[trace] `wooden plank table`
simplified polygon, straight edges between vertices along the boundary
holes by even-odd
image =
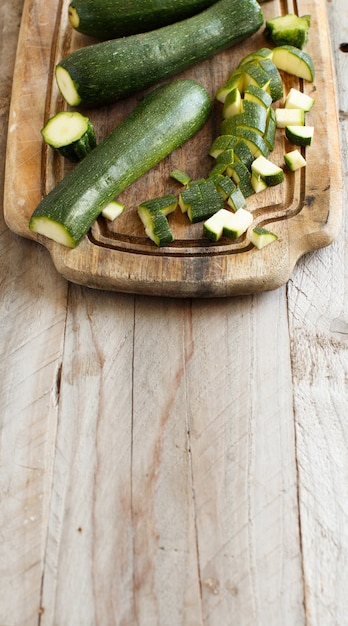
[[[0,372],[0,626],[324,626],[347,624],[348,544],[348,404],[347,221],[344,213],[341,231],[333,243],[300,259],[286,285],[267,293],[215,299],[179,299],[115,293],[69,284],[54,268],[46,248],[10,232],[1,216],[0,324],[2,348]],[[15,55],[23,0],[2,0],[0,11],[0,137],[1,169],[4,173],[7,126]],[[338,88],[345,207],[348,200],[347,174],[348,56],[339,47],[348,40],[348,12],[345,0],[327,3]]]

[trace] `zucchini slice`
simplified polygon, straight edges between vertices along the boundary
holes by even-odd
[[[311,145],[314,133],[314,128],[315,127],[311,126],[290,125],[285,127],[285,134],[288,140],[295,145],[304,147]]]
[[[211,101],[208,93],[198,82],[187,79],[180,79],[160,86],[148,94],[114,131],[101,142],[82,161],[76,165],[40,203],[31,216],[29,227],[32,231],[46,236],[67,246],[74,248],[87,233],[94,221],[107,205],[134,181],[196,133],[206,123],[211,111]]]
[[[89,118],[78,112],[63,111],[56,114],[47,121],[41,131],[44,141],[62,155],[72,162],[77,162],[83,159],[96,145],[96,139],[94,127]]]
[[[110,103],[140,91],[170,77],[226,48],[238,43],[258,30],[264,21],[263,13],[257,0],[220,0],[198,14],[179,22],[140,34],[114,39],[83,47],[73,52],[60,61],[55,68],[56,81],[63,97],[69,105],[98,106]]]
[[[282,46],[278,46],[273,49],[272,61],[280,71],[282,70],[290,74],[313,83],[315,75],[314,65],[312,57],[306,52],[290,45],[284,45]]]

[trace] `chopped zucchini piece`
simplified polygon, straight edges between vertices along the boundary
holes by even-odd
[[[203,223],[204,234],[214,242],[218,241],[223,235],[235,239],[239,238],[249,227],[253,221],[253,217],[251,213],[243,208],[233,213],[223,208],[216,213]]]
[[[266,144],[270,151],[274,149],[276,134],[276,121],[274,109],[270,107],[268,116],[266,129],[264,135],[264,139]]]
[[[314,133],[314,127],[310,126],[289,125],[285,127],[285,134],[288,140],[295,145],[302,146],[309,146],[311,145]]]
[[[267,245],[277,240],[278,236],[273,232],[261,227],[256,227],[251,230],[250,236],[250,240],[253,244],[253,245],[259,249],[261,249]]]
[[[226,209],[222,208],[209,218],[203,223],[203,234],[216,243],[223,235],[224,228],[226,223],[230,218],[231,213]]]
[[[289,152],[285,154],[284,155],[284,159],[285,163],[289,169],[289,170],[293,172],[301,168],[306,166],[306,161],[305,159],[300,152],[296,149],[294,150]]]
[[[208,153],[212,157],[216,159],[218,155],[222,152],[226,150],[234,147],[238,141],[238,140],[234,135],[220,135],[214,140]]]
[[[173,194],[168,194],[168,195],[153,199],[143,202],[138,205],[138,214],[145,228],[145,231],[148,237],[159,247],[171,243],[174,239],[169,223],[166,216],[170,213],[174,211],[177,205],[177,197]]]
[[[269,78],[269,85],[267,89],[268,93],[271,95],[273,102],[274,102],[282,98],[284,94],[283,86],[283,82],[278,69],[273,60],[273,54],[272,59],[268,58],[262,59],[258,62],[260,67],[265,71]]]
[[[241,208],[232,214],[228,221],[224,226],[224,236],[230,237],[234,239],[238,239],[241,235],[245,233],[252,223],[253,221],[253,216],[251,212],[243,208]]]
[[[252,172],[261,177],[261,179],[265,182],[267,186],[272,186],[280,184],[284,179],[284,174],[283,169],[264,157],[260,156],[255,159],[252,165]]]
[[[267,109],[262,105],[258,103],[247,100],[243,100],[243,116],[245,125],[255,129],[262,134],[265,132],[267,120]]]
[[[235,147],[234,152],[235,160],[241,161],[247,167],[250,172],[251,169],[251,165],[254,159],[254,156],[251,150],[249,145],[242,139],[240,139]]]
[[[289,109],[283,108],[277,108],[275,111],[276,122],[277,128],[284,128],[289,125],[304,126],[305,124],[305,113],[303,109],[287,108]]]
[[[272,59],[272,50],[266,47],[264,47],[259,49],[254,52],[248,54],[244,57],[243,57],[238,66],[239,69],[243,67],[246,64],[250,62],[257,61],[261,59],[269,58]]]
[[[230,194],[227,200],[227,203],[232,209],[235,212],[242,208],[246,207],[247,203],[246,199],[242,191],[239,186],[235,186],[235,188]]]
[[[58,152],[64,157],[73,162],[80,162],[96,145],[96,139],[94,127],[89,118],[78,112],[61,111],[49,119],[41,131],[44,141]]]
[[[314,104],[315,100],[310,96],[294,88],[291,88],[285,99],[284,107],[290,109],[303,109],[305,113],[310,111]]]
[[[262,135],[256,131],[257,130],[241,126],[237,126],[235,129],[235,133],[239,138],[244,140],[250,148],[255,158],[261,154],[266,157],[270,156],[269,155],[269,149]]]
[[[125,205],[117,201],[111,201],[102,211],[102,216],[110,221],[114,221],[117,217],[123,213],[125,209]]]
[[[225,201],[229,197],[232,192],[236,189],[236,186],[229,176],[226,176],[222,174],[218,174],[212,178],[216,188],[222,195]]]
[[[279,46],[273,49],[273,54],[272,58],[273,62],[279,70],[282,70],[290,74],[313,83],[315,74],[313,59],[308,53],[293,46],[289,45],[282,45],[284,46]]]
[[[224,165],[226,169],[230,164],[234,162],[235,158],[234,157],[234,149],[231,148],[224,151],[219,154],[216,158],[216,164],[219,165]]]
[[[179,204],[183,212],[186,212],[191,223],[194,223],[205,220],[222,208],[224,204],[224,200],[223,196],[216,188],[213,179],[205,179],[207,180],[202,180],[191,182],[188,187],[181,192],[179,196]]]
[[[218,175],[224,175],[227,167],[225,163],[221,162],[223,163],[216,163],[210,171],[208,175],[208,179],[214,178]]]
[[[300,49],[302,49],[308,40],[308,35],[311,22],[311,15],[298,16],[294,14],[286,14],[267,20],[265,24],[264,34],[265,38],[275,46],[287,45],[292,45]]]
[[[184,185],[186,185],[190,182],[191,178],[188,174],[179,169],[175,169],[170,172],[170,177],[177,181],[178,182]]]
[[[225,119],[237,113],[241,112],[242,106],[242,100],[241,93],[238,87],[234,87],[227,95],[225,99],[222,114]]]
[[[251,174],[247,167],[241,162],[236,162],[228,167],[227,174],[230,176],[241,191],[244,197],[246,198],[250,196],[254,193],[253,189],[251,185]]]
[[[258,193],[266,189],[267,189],[267,185],[260,175],[259,175],[254,172],[252,172],[251,179],[251,184],[255,193]]]
[[[244,72],[240,69],[235,69],[230,75],[227,80],[217,91],[215,96],[218,101],[224,103],[227,96],[232,90],[236,88],[242,93],[244,92],[244,80],[245,82]]]
[[[262,105],[268,109],[272,103],[272,99],[269,93],[257,85],[249,84],[244,93],[244,100],[248,100]]]
[[[261,67],[258,61],[254,61],[248,63],[243,66],[244,76],[244,87],[243,94],[249,85],[256,85],[261,88],[265,90],[269,89],[270,82],[270,78],[266,70]]]
[[[166,215],[167,215],[175,211],[178,203],[177,197],[173,194],[168,194],[163,196],[151,199],[143,202],[139,204],[139,207],[143,208],[152,213],[159,211]]]

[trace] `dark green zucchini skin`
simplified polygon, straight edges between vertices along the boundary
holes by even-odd
[[[193,80],[181,79],[159,86],[148,94],[125,119],[58,183],[49,194],[44,197],[31,216],[29,227],[33,232],[43,232],[37,229],[41,219],[51,221],[63,226],[71,241],[70,247],[75,247],[88,231],[105,206],[121,193],[128,186],[195,134],[203,126],[210,116],[212,105],[209,95],[203,86]]]
[[[194,16],[173,24],[145,33],[94,44],[77,50],[60,61],[56,68],[63,67],[72,79],[81,101],[70,105],[99,106],[110,103],[140,91],[177,74],[187,68],[243,40],[258,30],[265,20],[260,6],[256,0],[219,0],[217,3]]]
[[[189,17],[201,11],[214,4],[218,0],[159,0],[155,1],[151,0],[104,0],[73,0],[69,6],[69,17],[74,28],[81,33],[104,40],[141,33],[158,28]],[[78,25],[72,22],[78,16]]]

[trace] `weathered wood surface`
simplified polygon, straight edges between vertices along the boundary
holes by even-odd
[[[342,231],[331,246],[301,258],[286,286],[269,293],[216,300],[155,298],[112,293],[69,284],[55,271],[46,248],[9,232],[1,216],[0,328],[2,347],[0,378],[0,626],[236,626],[322,626],[346,624],[348,571],[347,493],[348,489],[347,222],[344,214]],[[4,0],[0,7],[0,124],[1,168],[3,172],[12,73],[22,2]],[[348,38],[347,0],[337,0],[328,4],[339,97],[342,161],[344,172],[344,207],[348,202],[347,173],[348,56],[338,49]]]
[[[171,170],[177,168],[187,171],[193,179],[207,175],[214,162],[207,152],[219,132],[223,106],[215,101],[210,120],[198,134],[119,196],[126,208],[122,216],[109,225],[102,217],[93,225],[91,237],[86,237],[76,249],[70,250],[30,231],[28,225],[31,214],[41,199],[63,175],[63,161],[44,145],[39,131],[47,120],[65,106],[58,92],[54,77],[55,64],[68,53],[91,41],[75,33],[68,22],[68,0],[27,0],[24,6],[11,104],[4,206],[6,222],[15,233],[37,239],[48,248],[58,271],[71,281],[88,286],[149,295],[180,296],[223,296],[247,294],[276,288],[286,283],[299,257],[309,251],[328,245],[336,237],[341,221],[341,176],[337,114],[325,2],[306,0],[280,2],[273,0],[263,5],[265,17],[271,17],[285,11],[311,15],[311,36],[306,48],[315,61],[316,75],[313,83],[301,81],[283,73],[285,95],[292,86],[315,96],[317,104],[306,117],[306,123],[315,126],[315,136],[312,146],[305,152],[307,167],[293,174],[285,170],[285,183],[248,198],[247,206],[254,216],[253,226],[266,226],[277,233],[278,241],[261,252],[251,245],[248,233],[234,242],[225,237],[216,244],[203,237],[202,223],[192,225],[179,209],[169,218],[175,241],[159,250],[147,237],[136,210],[138,202],[171,192],[179,195],[180,187],[170,177]],[[189,69],[180,75],[196,79],[205,86],[213,101],[217,89],[222,85],[244,55],[266,44],[261,28],[256,34],[239,45]],[[133,109],[140,95],[89,112],[99,140]],[[276,144],[270,158],[283,167],[285,152],[294,148],[285,139],[284,131],[278,131]],[[323,168],[322,159],[326,160],[327,166]]]

